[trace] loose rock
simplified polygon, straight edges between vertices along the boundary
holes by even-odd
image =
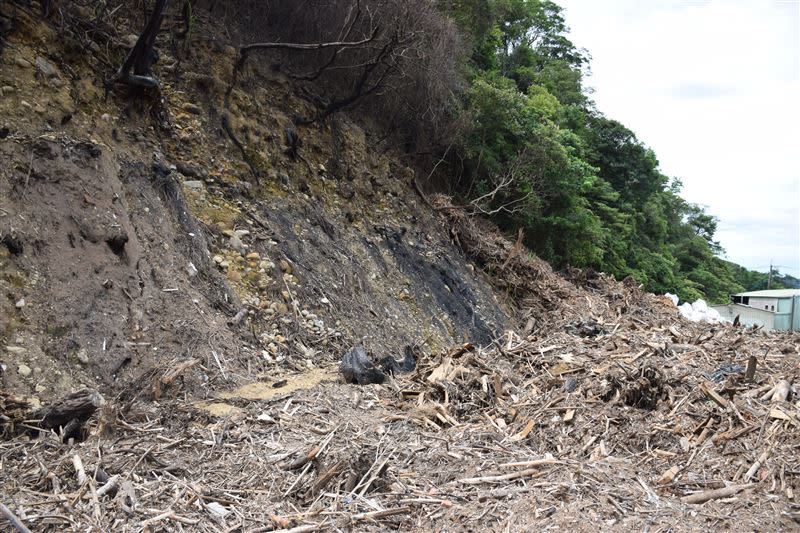
[[[85,348],[81,348],[77,353],[77,359],[83,364],[87,364],[89,363],[89,359],[88,350]]]
[[[198,106],[196,104],[190,103],[185,103],[182,107],[183,110],[189,113],[195,114],[198,115],[202,113],[202,109]]]
[[[56,68],[50,62],[40,56],[35,59],[35,64],[36,66],[42,74],[49,78],[58,76],[58,72]]]
[[[232,235],[229,240],[229,246],[238,252],[242,255],[246,255],[246,248],[242,241],[236,235]]]

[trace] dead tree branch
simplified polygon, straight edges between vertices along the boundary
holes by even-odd
[[[474,199],[469,202],[469,209],[474,214],[478,213],[489,216],[501,213],[511,214],[519,212],[525,209],[525,202],[535,194],[535,185],[538,180],[536,176],[530,174],[529,156],[524,150],[518,156],[507,172],[503,174],[494,180],[494,189]],[[516,195],[527,189],[520,197]]]
[[[31,533],[31,530],[26,527],[12,511],[4,504],[0,503],[0,512],[18,532],[23,533]]]
[[[372,35],[364,39],[358,41],[344,42],[309,43],[254,43],[240,48],[240,54],[249,54],[251,51],[259,49],[283,49],[312,51],[330,48],[337,48],[341,49],[357,47],[364,45],[374,40],[380,29],[376,27],[373,31]]]
[[[106,85],[107,91],[113,83],[122,83],[133,87],[152,88],[158,87],[159,83],[151,73],[151,68],[157,57],[154,48],[155,41],[161,26],[165,12],[170,0],[157,0],[156,4],[147,24],[116,74]]]

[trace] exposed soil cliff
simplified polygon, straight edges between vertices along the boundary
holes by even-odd
[[[443,231],[436,215],[420,201],[410,184],[414,173],[392,156],[370,148],[366,131],[344,117],[295,130],[303,143],[295,159],[285,150],[285,129],[294,127],[289,117],[310,106],[282,76],[266,76],[254,65],[231,92],[229,111],[222,110],[234,60],[233,49],[202,39],[177,72],[165,71],[160,98],[135,98],[121,91],[103,98],[102,60],[98,52],[79,54],[57,36],[56,29],[17,9],[15,27],[3,52],[0,115],[7,132],[0,145],[5,164],[0,182],[2,317],[0,327],[5,386],[25,393],[50,396],[81,384],[125,386],[144,374],[192,357],[202,362],[185,374],[191,384],[255,378],[332,361],[357,342],[378,356],[397,354],[412,343],[433,350],[469,339],[487,343],[508,321],[481,273],[470,267]],[[223,128],[223,122],[245,149],[241,153]]]

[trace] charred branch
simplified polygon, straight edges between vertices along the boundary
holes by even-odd
[[[158,58],[154,48],[156,38],[160,30],[165,11],[169,4],[169,0],[157,0],[156,4],[147,24],[116,74],[107,84],[107,91],[113,83],[122,83],[130,86],[144,88],[155,88],[159,86],[158,80],[152,76],[151,68]]]

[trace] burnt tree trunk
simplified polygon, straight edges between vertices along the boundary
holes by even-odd
[[[120,82],[128,85],[140,87],[158,87],[158,81],[151,75],[151,68],[157,59],[157,55],[154,49],[154,44],[163,20],[165,11],[168,6],[170,0],[157,0],[153,11],[144,29],[140,35],[136,43],[127,56],[111,83]]]

